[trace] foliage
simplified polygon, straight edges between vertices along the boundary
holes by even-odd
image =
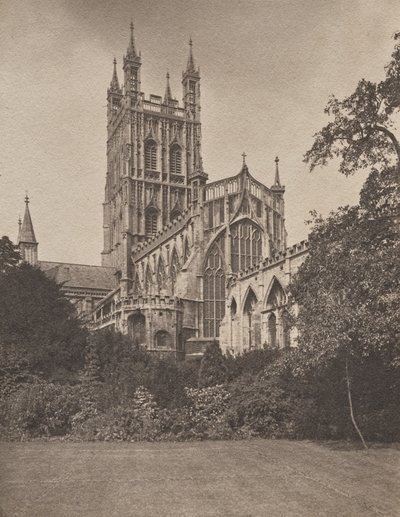
[[[198,383],[198,387],[205,387],[220,384],[226,381],[227,375],[227,369],[226,362],[218,343],[214,342],[207,346],[201,361],[199,372]]]
[[[0,240],[0,274],[8,272],[11,269],[16,267],[20,261],[21,257],[19,252],[17,248],[11,241],[7,236],[3,236]]]
[[[27,264],[22,264],[18,267],[11,269],[4,274],[0,275],[0,291],[2,295],[0,299],[0,342],[2,346],[13,348],[20,356],[24,356],[31,369],[31,373],[42,374],[48,378],[60,375],[60,371],[64,371],[66,375],[79,369],[83,363],[86,334],[75,315],[75,309],[60,291],[60,287],[53,281],[46,277],[42,271]]]
[[[1,407],[1,421],[6,424],[8,437],[16,439],[23,439],[41,436],[58,436],[67,434],[71,428],[73,416],[80,410],[80,392],[78,387],[42,381],[23,385],[3,401]]]
[[[337,157],[341,160],[339,168],[340,172],[346,175],[352,174],[361,168],[375,167],[379,163],[385,168],[394,163],[399,167],[400,153],[400,145],[393,131],[394,119],[400,108],[400,46],[396,42],[390,63],[385,68],[386,74],[384,80],[379,83],[375,83],[362,79],[352,94],[341,101],[334,96],[331,97],[325,109],[325,113],[334,119],[314,135],[314,142],[310,150],[305,154],[304,161],[310,164],[311,171],[318,166],[324,166],[333,158]],[[399,38],[400,33],[396,33],[395,40]]]

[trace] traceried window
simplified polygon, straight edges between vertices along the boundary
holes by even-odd
[[[145,143],[145,168],[151,170],[156,170],[157,168],[157,148],[156,143],[152,140],[151,140]]]
[[[177,145],[175,145],[171,147],[170,152],[170,172],[173,174],[181,174],[182,172],[182,155],[180,147]]]
[[[262,257],[262,245],[261,230],[249,220],[244,220],[233,225],[231,229],[232,249],[232,271],[237,272],[258,264]]]
[[[146,237],[148,238],[152,236],[157,233],[157,218],[158,214],[156,209],[154,208],[150,208],[146,210],[145,219],[145,229]]]
[[[204,337],[219,337],[219,329],[220,323],[225,314],[225,277],[223,257],[225,240],[225,236],[223,233],[213,244],[208,252],[204,267]]]

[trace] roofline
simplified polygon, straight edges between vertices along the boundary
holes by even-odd
[[[40,263],[38,264],[43,263],[59,265],[69,265],[76,266],[93,267],[105,269],[116,270],[116,268],[112,266],[105,266],[88,264],[74,263],[66,263],[64,262],[52,261],[41,260],[37,262]]]

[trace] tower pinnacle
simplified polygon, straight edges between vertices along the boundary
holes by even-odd
[[[164,98],[164,102],[167,103],[167,102],[172,100],[172,96],[171,91],[169,79],[170,77],[169,72],[167,72],[166,77],[166,88]]]
[[[113,65],[113,72],[112,79],[110,85],[110,91],[115,92],[119,92],[120,90],[119,82],[118,79],[116,66],[117,62],[116,58],[114,56]]]
[[[275,177],[274,186],[277,187],[281,187],[280,179],[279,174],[279,158],[280,157],[276,156],[275,161],[276,166],[275,169]]]
[[[134,37],[134,27],[133,22],[131,19],[130,28],[130,39],[127,51],[127,57],[129,58],[133,58],[137,57],[135,46]]]
[[[190,36],[189,45],[189,55],[187,63],[187,72],[195,72],[195,68],[193,54],[193,44],[192,39]]]
[[[38,244],[35,235],[34,231],[31,217],[29,209],[29,198],[26,193],[25,200],[25,211],[23,220],[21,225],[21,221],[19,218],[19,227],[18,244],[22,259],[32,265],[36,265],[38,258]]]

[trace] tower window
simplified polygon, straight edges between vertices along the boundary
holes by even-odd
[[[173,174],[181,174],[182,172],[182,155],[180,147],[176,146],[173,146],[170,151],[170,172]]]
[[[146,237],[150,237],[156,234],[157,232],[157,211],[154,209],[150,209],[146,211],[145,220],[145,227]]]
[[[145,144],[145,168],[151,170],[156,170],[157,168],[157,149],[156,145],[154,141],[150,141]]]

